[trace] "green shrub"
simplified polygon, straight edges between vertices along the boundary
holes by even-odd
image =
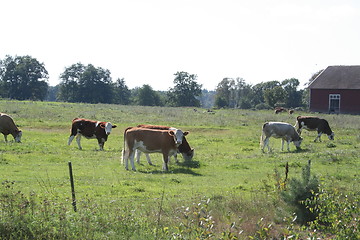
[[[311,175],[311,171],[310,160],[308,164],[302,170],[302,175],[300,179],[293,178],[289,179],[287,186],[284,190],[280,192],[280,195],[284,201],[294,208],[295,212],[297,216],[297,221],[301,224],[306,224],[312,221],[316,218],[315,212],[310,211],[309,208],[310,206],[306,204],[306,201],[312,200],[319,191],[319,182],[317,177]]]
[[[316,194],[315,194],[314,198],[306,201],[307,208],[317,217],[310,225],[311,228],[333,236],[333,239],[360,239],[360,223],[359,219],[360,213],[360,198],[357,194],[349,195],[333,190],[327,190],[323,189]]]

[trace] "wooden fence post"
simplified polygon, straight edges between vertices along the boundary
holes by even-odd
[[[69,160],[68,164],[69,168],[70,180],[71,185],[72,199],[72,203],[74,211],[75,212],[77,211],[76,202],[75,192],[74,183],[72,168],[72,164]]]

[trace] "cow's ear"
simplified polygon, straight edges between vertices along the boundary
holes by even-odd
[[[189,134],[189,131],[185,131],[184,133],[183,131],[183,136],[185,136]]]
[[[105,128],[105,124],[104,123],[100,123],[99,125],[101,128]]]
[[[114,125],[113,124],[112,128],[116,128],[118,126]]]
[[[168,132],[170,136],[174,136],[175,135],[174,131],[168,131]]]

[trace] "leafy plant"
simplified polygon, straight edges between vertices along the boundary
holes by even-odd
[[[316,216],[315,220],[311,222],[310,227],[321,231],[333,235],[333,239],[360,239],[360,223],[359,219],[360,213],[360,196],[353,194],[349,195],[339,192],[336,190],[331,190],[321,189],[312,199],[308,199],[305,203],[311,213]]]
[[[302,169],[302,174],[300,179],[294,178],[289,179],[286,190],[280,192],[282,199],[293,207],[295,208],[295,212],[297,216],[297,221],[302,224],[305,224],[311,221],[315,220],[316,216],[315,213],[310,211],[308,205],[306,205],[306,201],[312,200],[319,191],[319,181],[317,177],[311,175],[311,171],[310,160],[307,165]]]

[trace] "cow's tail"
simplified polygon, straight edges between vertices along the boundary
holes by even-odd
[[[264,132],[264,127],[268,124],[266,123],[265,123],[262,128],[262,133],[260,137],[260,146],[261,150],[263,147],[265,135]]]

